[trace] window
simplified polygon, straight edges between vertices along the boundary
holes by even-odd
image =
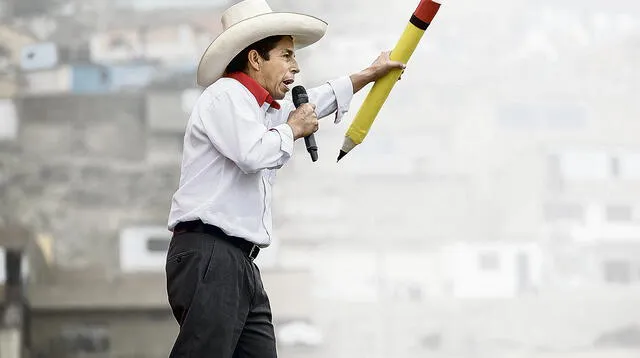
[[[610,160],[610,172],[612,177],[614,178],[618,178],[620,175],[620,162],[618,158],[616,157],[611,157]]]
[[[640,152],[636,151],[625,153],[620,156],[620,165],[621,177],[625,179],[631,179],[633,180],[640,179]]]
[[[550,177],[558,172],[562,179],[573,180],[595,180],[618,179],[633,180],[640,179],[640,150],[634,149],[635,150],[616,151],[612,154],[608,150],[600,149],[585,149],[574,149],[566,150],[554,155],[550,155],[548,159],[547,168]],[[558,159],[553,157],[557,155]]]
[[[18,268],[15,254],[9,254],[6,249],[0,246],[0,287],[7,283],[8,276],[12,276],[12,281],[17,279],[15,270],[19,268],[22,281],[24,283],[29,275],[29,262],[26,255],[22,255],[21,261]],[[11,273],[7,272],[7,268],[10,268]],[[7,267],[8,263],[11,267]]]
[[[119,242],[120,269],[124,272],[128,273],[139,272],[163,272],[168,248],[171,238],[170,232],[163,226],[138,226],[136,227],[129,227],[122,230]]]
[[[626,284],[630,283],[631,279],[631,265],[628,261],[618,260],[611,260],[604,262],[603,266],[605,282],[610,283],[617,283]]]
[[[585,214],[584,209],[581,204],[565,203],[546,203],[543,209],[545,220],[549,222],[569,221],[578,222],[583,222]]]
[[[85,354],[93,354],[108,353],[110,348],[110,339],[108,329],[105,325],[87,324],[89,325],[76,325],[63,327],[56,343],[57,350],[65,356],[71,356]]]
[[[499,270],[500,266],[500,262],[498,254],[494,252],[488,253],[481,253],[478,258],[478,266],[481,271],[495,271]]]
[[[558,155],[556,154],[549,154],[547,157],[547,167],[548,173],[554,177],[558,176],[560,172],[560,159]]]
[[[578,105],[566,104],[559,105],[553,104],[513,103],[501,106],[498,110],[498,121],[501,127],[506,129],[519,130],[527,129],[532,130],[567,130],[583,128],[586,124],[587,118],[585,109]]]
[[[603,180],[611,177],[611,164],[610,157],[607,152],[596,150],[578,150],[574,151],[567,151],[561,154],[561,170],[563,178],[570,180]]]
[[[608,206],[606,209],[606,216],[607,220],[612,222],[627,221],[631,221],[633,216],[632,209],[630,206],[622,205],[617,205],[613,206]]]
[[[562,184],[562,179],[560,161],[560,157],[556,154],[549,154],[547,157],[547,182],[550,188],[559,188]]]
[[[18,128],[18,119],[15,108],[14,103],[10,100],[0,100],[0,142],[4,140],[14,140],[17,138]]]
[[[164,238],[160,238],[152,237],[148,239],[147,244],[146,246],[148,251],[153,252],[167,252],[169,247],[170,239]]]

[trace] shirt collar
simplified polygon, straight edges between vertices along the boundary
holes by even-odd
[[[266,89],[265,89],[256,81],[244,72],[235,72],[227,75],[226,77],[232,78],[238,81],[246,87],[253,95],[256,99],[260,108],[264,103],[268,103],[272,107],[276,109],[280,109],[281,108],[279,103],[273,99]]]

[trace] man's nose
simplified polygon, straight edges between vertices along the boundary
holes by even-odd
[[[291,69],[291,72],[295,74],[299,73],[300,72],[299,67],[297,61],[294,60],[294,63]]]

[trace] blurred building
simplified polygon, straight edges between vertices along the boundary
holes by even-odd
[[[35,40],[34,36],[25,31],[16,29],[3,24],[0,28],[0,99],[5,100],[14,96],[18,90],[19,84],[19,78],[18,73],[23,47],[34,42]]]
[[[114,3],[115,7],[121,9],[125,9],[137,11],[164,9],[174,9],[197,8],[225,8],[232,4],[233,0],[161,0],[157,1],[153,0],[116,0]]]
[[[296,156],[279,172],[273,200],[277,241],[258,258],[272,303],[283,357],[416,357],[425,355],[491,357],[512,357],[515,350],[544,358],[588,349],[601,333],[640,319],[636,306],[640,276],[640,224],[639,217],[640,144],[638,122],[640,110],[632,95],[640,92],[637,64],[640,59],[637,21],[613,5],[606,11],[577,13],[563,3],[521,10],[526,1],[500,1],[493,7],[482,8],[470,6],[444,6],[380,114],[366,141],[338,164],[334,161],[347,128],[368,90],[356,94],[349,114],[339,125],[326,117],[316,135],[321,160],[312,164],[301,141],[296,144]],[[149,1],[77,1],[48,20],[0,27],[0,63],[13,74],[0,76],[0,182],[1,217],[28,223],[47,265],[31,266],[27,290],[31,302],[33,351],[46,357],[101,356],[165,357],[177,329],[165,300],[163,262],[169,236],[165,226],[171,195],[177,184],[184,126],[199,90],[193,83],[197,55],[219,31],[218,16],[224,2],[193,1],[178,8],[171,0],[151,9]],[[403,0],[382,8],[363,3],[271,1],[272,8],[313,13],[330,23],[326,39],[297,55],[303,70],[297,81],[308,87],[366,67],[381,51],[392,48],[416,2]],[[613,351],[592,354],[614,358]],[[148,333],[158,327],[163,338]]]

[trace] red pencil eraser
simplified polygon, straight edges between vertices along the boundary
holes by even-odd
[[[428,24],[432,21],[439,9],[440,4],[432,1],[433,0],[421,0],[418,6],[413,15],[422,21]]]

